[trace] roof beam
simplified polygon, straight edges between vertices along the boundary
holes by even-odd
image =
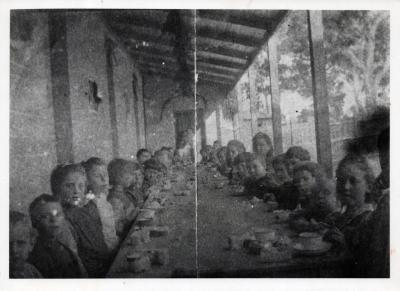
[[[241,44],[245,46],[253,47],[257,47],[259,44],[264,39],[260,38],[257,38],[252,35],[248,35],[239,33],[235,31],[217,31],[215,28],[211,27],[200,27],[196,29],[197,35],[197,36],[202,37],[202,36],[206,37],[236,44]]]
[[[260,11],[256,10],[197,10],[197,15],[204,19],[210,19],[220,21],[229,22],[227,23],[237,24],[250,27],[272,31],[271,29],[268,29],[272,23],[284,15],[281,15],[282,11],[270,10],[264,10]],[[266,15],[262,15],[263,12]]]

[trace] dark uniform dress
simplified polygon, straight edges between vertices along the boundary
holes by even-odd
[[[80,270],[78,259],[75,253],[65,245],[61,243],[56,239],[47,239],[43,237],[38,237],[38,238],[28,260],[40,273],[45,278],[80,278],[84,277]]]

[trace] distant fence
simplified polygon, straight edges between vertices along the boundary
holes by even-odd
[[[313,160],[316,160],[316,148],[315,125],[314,120],[302,123],[292,122],[282,125],[283,150],[285,150],[294,145],[301,145],[309,151]],[[333,162],[339,160],[345,155],[345,145],[348,140],[359,137],[359,132],[356,120],[347,120],[339,122],[330,123]]]

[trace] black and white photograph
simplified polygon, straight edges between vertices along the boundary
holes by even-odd
[[[21,279],[123,279],[134,287],[134,279],[151,278],[393,278],[395,272],[390,263],[396,249],[390,245],[390,200],[391,22],[393,17],[389,9],[268,9],[248,9],[244,4],[243,9],[227,9],[74,8],[45,8],[9,9],[9,43],[9,73],[3,72],[3,78],[9,78],[9,205],[9,237],[8,278],[15,282]]]

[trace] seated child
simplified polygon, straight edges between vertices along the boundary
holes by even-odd
[[[230,170],[228,177],[231,181],[233,177],[232,175],[233,163],[233,162],[236,156],[241,153],[246,151],[244,146],[242,142],[235,140],[230,140],[227,145],[226,156],[226,160],[227,168],[231,169]]]
[[[215,140],[213,143],[212,149],[214,150],[212,151],[218,150],[221,146],[221,142],[219,140]]]
[[[151,154],[147,149],[143,148],[139,150],[138,150],[136,155],[138,163],[143,166],[145,162],[151,158]]]
[[[292,181],[287,171],[286,164],[285,156],[284,153],[273,158],[272,162],[272,166],[274,170],[275,174],[279,184],[283,184],[288,183]]]
[[[85,196],[86,190],[86,173],[84,168],[79,164],[71,164],[69,165],[59,165],[52,171],[50,181],[52,192],[61,204],[65,215],[68,217],[72,209],[83,207],[88,202]],[[76,252],[78,252],[78,248],[75,235],[74,235],[75,231],[72,226],[67,220],[65,225],[63,231],[59,232],[57,239]]]
[[[130,192],[129,188],[132,184],[134,180],[135,163],[122,159],[115,159],[110,162],[108,166],[109,180],[112,187],[108,196],[107,199],[113,207],[115,217],[117,234],[121,237],[124,237],[130,226],[137,212],[139,204],[140,198],[135,196]]]
[[[86,185],[87,181],[85,168],[80,164],[72,164],[74,165],[59,166],[54,169],[51,175],[51,186],[53,194],[61,203],[66,217],[68,220],[67,227],[56,237],[72,249],[77,248],[80,257],[88,273],[89,277],[104,277],[111,259],[111,254],[105,242],[99,212],[94,202],[90,200],[83,206],[76,201],[81,202],[86,191]],[[71,238],[72,234],[74,237],[73,241]],[[81,199],[74,199],[76,197]]]
[[[87,177],[87,186],[88,192],[94,193],[94,199],[92,200],[96,206],[100,217],[104,239],[110,251],[115,251],[119,243],[119,239],[116,233],[114,214],[112,206],[107,200],[110,186],[109,183],[109,178],[106,164],[101,158],[93,157],[86,161],[83,165],[86,171]]]
[[[262,162],[265,169],[271,168],[271,164],[273,155],[273,150],[272,143],[270,138],[267,134],[260,132],[259,132],[253,137],[252,142],[253,152]]]
[[[171,170],[172,162],[172,158],[169,151],[166,147],[162,147],[160,150],[156,151],[154,155],[154,159],[158,161],[160,163],[165,166],[166,174],[168,174]]]
[[[85,198],[86,190],[86,176],[85,169],[79,164],[74,164],[70,165],[59,165],[52,171],[50,180],[52,192],[60,202],[64,210],[73,207],[81,207],[87,203],[86,196]]]
[[[137,163],[133,162],[133,179],[128,192],[129,194],[137,199],[137,207],[142,207],[144,201],[143,194],[143,190],[144,172],[143,168]]]
[[[210,145],[206,145],[205,147],[200,150],[201,158],[202,156],[201,162],[202,164],[206,164],[210,162],[212,162],[212,152],[213,150],[211,146]]]
[[[86,272],[82,266],[78,255],[66,245],[57,239],[59,232],[63,231],[63,224],[65,223],[63,211],[60,203],[55,197],[47,194],[43,194],[38,197],[30,204],[29,211],[33,227],[38,231],[38,236],[35,244],[29,258],[29,262],[37,268],[44,278],[81,278],[87,276]]]
[[[10,211],[10,220],[9,253],[9,267],[10,265],[9,274],[9,278],[42,278],[42,276],[38,270],[31,264],[27,262],[27,260],[35,242],[36,235],[34,231],[31,226],[30,222],[28,218],[25,214],[18,212],[14,211]]]
[[[233,164],[234,168],[234,171],[237,175],[238,181],[242,186],[250,177],[250,175],[248,169],[248,165],[252,160],[253,156],[254,155],[248,152],[244,152],[239,154],[235,157]]]
[[[333,227],[325,234],[324,239],[331,242],[340,247],[347,247],[354,257],[354,266],[353,270],[358,277],[365,273],[366,260],[371,260],[370,256],[364,251],[367,249],[368,239],[365,235],[365,229],[371,216],[373,208],[371,204],[366,203],[366,198],[367,194],[371,189],[374,179],[373,173],[365,157],[352,154],[345,157],[339,164],[336,172],[337,182],[337,194],[342,206],[341,211],[336,212],[326,218],[326,222]]]
[[[302,231],[312,231],[320,228],[319,222],[323,221],[328,215],[333,213],[338,207],[332,184],[329,182],[323,169],[319,164],[311,162],[303,162],[296,165],[293,171],[293,191],[284,193],[285,197],[278,196],[278,203],[288,204],[292,204],[292,210],[295,203],[300,207],[291,217],[290,225],[297,230]]]
[[[273,172],[265,170],[264,164],[255,154],[251,154],[247,159],[248,170],[250,177],[245,183],[245,192],[260,199],[274,200],[274,197],[271,195],[266,196],[266,194],[274,193],[279,186]]]
[[[225,176],[228,176],[231,170],[232,169],[227,166],[226,157],[227,153],[227,148],[228,147],[224,146],[220,148],[219,148],[216,154],[217,159],[216,160],[217,168],[220,173]]]
[[[299,162],[306,161],[310,161],[310,156],[309,152],[305,149],[299,146],[293,146],[289,148],[285,154],[286,167],[289,175],[291,177],[293,177],[293,170],[297,163]]]
[[[365,266],[366,274],[367,277],[380,278],[388,278],[390,274],[390,194],[389,190],[390,184],[390,128],[387,128],[379,134],[377,145],[379,153],[379,160],[382,172],[374,182],[373,191],[375,194],[374,201],[377,205],[375,211],[373,212],[366,228],[369,231],[364,236],[369,238],[368,244],[368,248],[365,253],[371,258]]]
[[[163,184],[166,170],[166,167],[158,161],[154,159],[149,159],[151,160],[146,161],[144,165],[144,176],[143,187],[144,199],[146,199],[148,195],[148,190],[152,187],[159,187],[161,188]]]

